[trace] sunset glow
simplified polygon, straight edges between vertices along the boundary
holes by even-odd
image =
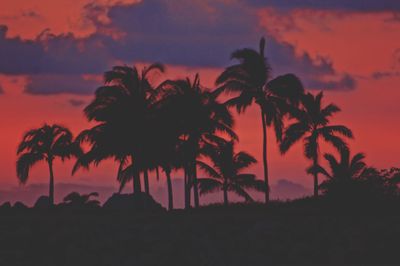
[[[0,120],[1,124],[0,157],[0,202],[24,200],[32,204],[33,198],[28,196],[27,188],[18,184],[15,168],[17,146],[26,131],[46,123],[57,123],[69,127],[75,135],[93,125],[84,117],[83,109],[93,98],[94,91],[101,83],[101,74],[116,64],[145,66],[153,62],[165,63],[167,71],[154,77],[154,83],[159,83],[166,79],[193,77],[199,72],[202,84],[215,89],[215,80],[224,68],[233,63],[228,59],[234,50],[247,47],[256,48],[261,36],[266,36],[266,55],[270,60],[274,76],[289,72],[298,75],[307,89],[314,93],[324,89],[324,103],[334,102],[343,110],[331,122],[347,125],[353,130],[356,139],[349,141],[352,151],[366,153],[366,163],[379,168],[388,168],[399,164],[400,98],[400,5],[394,10],[383,8],[341,8],[336,5],[290,5],[290,1],[272,1],[268,4],[258,1],[224,0],[191,1],[177,0],[108,1],[104,0],[55,1],[39,0],[0,1]],[[310,162],[304,158],[301,144],[297,144],[284,157],[280,153],[271,129],[268,139],[268,150],[271,184],[275,185],[281,180],[288,180],[312,193],[312,177],[304,172]],[[116,174],[118,165],[110,161],[71,176],[74,159],[64,163],[56,162],[56,184],[71,183],[77,186],[89,186],[106,188],[102,200],[118,189]],[[259,109],[253,105],[246,113],[239,115],[235,112],[236,129],[240,139],[238,150],[245,150],[256,157],[260,163],[249,169],[262,178],[262,141]],[[29,184],[44,184],[48,182],[48,170],[45,164],[39,164],[31,170]],[[151,172],[150,185],[154,191],[165,190],[165,178],[157,181]],[[175,180],[183,179],[181,172],[172,175]],[[322,146],[322,153],[332,150],[328,147]],[[272,192],[274,197],[288,197]],[[40,193],[46,193],[48,187],[44,186]],[[14,197],[9,191],[19,192]],[[57,195],[59,201],[64,195]]]

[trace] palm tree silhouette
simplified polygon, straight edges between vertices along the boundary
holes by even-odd
[[[229,67],[220,75],[216,81],[216,85],[222,85],[216,90],[219,92],[227,91],[228,92],[239,93],[239,95],[227,101],[228,106],[235,106],[238,112],[241,113],[255,101],[260,107],[263,133],[263,158],[265,190],[265,202],[269,202],[269,180],[267,154],[267,126],[274,126],[277,141],[281,140],[283,124],[282,120],[287,111],[285,107],[288,103],[292,104],[296,104],[303,93],[304,89],[299,79],[294,74],[287,74],[271,80],[271,69],[264,55],[265,43],[265,39],[261,38],[258,52],[252,49],[244,49],[238,50],[232,53],[232,58],[239,60],[240,63]]]
[[[256,159],[248,153],[242,151],[237,153],[234,150],[234,141],[221,141],[216,145],[207,145],[204,152],[211,160],[213,165],[211,166],[203,161],[197,161],[198,166],[210,176],[210,178],[199,178],[200,189],[200,193],[204,194],[222,190],[223,194],[224,205],[228,205],[228,191],[232,192],[243,198],[247,201],[253,201],[252,197],[244,190],[248,188],[260,191],[265,191],[264,181],[258,180],[254,174],[243,173],[243,171],[251,165],[256,163]]]
[[[163,86],[164,90],[169,92],[164,98],[174,108],[170,108],[174,118],[173,127],[179,129],[178,153],[180,153],[179,157],[183,160],[182,164],[184,168],[185,176],[185,209],[190,207],[190,192],[192,187],[194,192],[194,203],[195,207],[199,207],[199,198],[197,180],[197,174],[196,161],[200,154],[202,145],[207,141],[220,138],[216,134],[224,134],[231,138],[236,139],[237,137],[232,128],[234,122],[231,114],[224,104],[217,101],[217,94],[210,91],[200,85],[200,79],[197,74],[192,82],[189,78],[185,80],[166,81]]]
[[[330,173],[325,169],[321,166],[317,166],[309,168],[309,172],[314,174],[316,172],[325,175],[328,179],[321,184],[319,188],[327,192],[331,191],[337,188],[342,191],[348,186],[350,182],[360,177],[360,175],[366,166],[365,162],[363,160],[365,159],[365,155],[361,153],[358,153],[351,158],[349,150],[345,149],[340,151],[340,160],[336,159],[332,154],[325,154],[324,157],[328,163],[330,169]]]
[[[96,121],[101,123],[91,129],[83,131],[77,139],[81,142],[88,142],[92,148],[80,158],[74,168],[73,173],[81,166],[88,167],[91,163],[98,164],[103,160],[109,158],[113,158],[118,161],[128,162],[127,158],[130,158],[131,166],[129,180],[125,179],[123,184],[133,178],[134,193],[141,192],[140,172],[144,172],[148,171],[144,154],[146,150],[145,146],[149,125],[152,121],[148,118],[152,116],[154,102],[158,100],[158,90],[151,85],[149,80],[150,74],[156,71],[164,72],[164,67],[160,64],[153,64],[143,69],[140,74],[136,67],[120,66],[116,66],[110,71],[105,72],[104,77],[105,85],[97,89],[95,94],[95,98],[84,110],[85,114],[89,121]],[[148,190],[148,179],[145,182],[145,189]],[[148,175],[144,175],[146,179]]]
[[[312,93],[308,93],[302,97],[301,105],[300,108],[294,108],[291,110],[291,114],[297,121],[287,127],[280,145],[280,149],[283,154],[287,152],[295,143],[302,139],[304,142],[304,153],[307,159],[312,159],[312,168],[317,168],[319,164],[319,138],[321,137],[327,142],[333,145],[338,151],[342,152],[349,149],[347,145],[339,135],[349,138],[353,138],[353,134],[350,129],[342,125],[330,125],[330,117],[334,114],[340,111],[339,107],[333,104],[330,104],[324,107],[322,105],[323,92],[319,92],[315,97]],[[314,196],[318,196],[318,171],[312,171],[314,178]]]
[[[73,156],[79,156],[81,153],[79,146],[74,144],[73,140],[73,136],[69,129],[66,128],[59,125],[48,125],[46,124],[39,128],[30,130],[24,135],[22,140],[18,147],[17,152],[18,157],[16,165],[17,176],[21,184],[25,184],[28,180],[30,168],[40,161],[46,161],[48,165],[50,177],[49,184],[49,204],[54,206],[54,180],[53,163],[56,158],[59,158],[63,161]]]

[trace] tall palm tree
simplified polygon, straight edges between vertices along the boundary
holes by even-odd
[[[90,150],[80,158],[74,168],[74,172],[81,166],[87,167],[92,163],[97,164],[103,160],[109,158],[113,158],[118,161],[129,158],[132,165],[130,179],[133,179],[134,193],[141,192],[140,172],[145,172],[148,170],[144,156],[146,148],[148,130],[151,120],[153,110],[152,106],[158,100],[157,91],[151,84],[149,80],[150,74],[154,71],[164,72],[164,67],[160,64],[152,64],[139,72],[136,67],[120,66],[113,67],[111,71],[104,72],[104,81],[105,85],[97,89],[95,94],[95,98],[84,110],[85,114],[89,121],[96,121],[100,123],[91,129],[83,131],[77,139],[81,142],[87,141],[91,146]],[[148,180],[144,182],[148,185]]]
[[[194,203],[195,207],[199,207],[199,197],[197,181],[197,174],[196,161],[199,156],[202,145],[207,141],[218,138],[217,134],[224,134],[231,138],[236,139],[237,137],[232,128],[234,122],[231,114],[224,104],[220,103],[217,99],[217,94],[207,89],[200,85],[200,79],[197,74],[193,81],[189,79],[184,80],[166,81],[163,87],[169,93],[164,97],[172,107],[170,110],[175,119],[171,122],[179,131],[178,152],[182,155],[178,156],[183,160],[182,164],[184,168],[185,176],[185,208],[189,208],[190,204],[190,192],[192,187],[194,192]]]
[[[30,168],[40,161],[46,161],[48,165],[50,178],[49,183],[49,201],[50,205],[54,205],[54,178],[53,163],[56,158],[59,158],[63,161],[73,156],[77,156],[81,154],[79,146],[74,144],[73,140],[73,136],[69,129],[66,128],[59,125],[48,125],[46,124],[39,128],[30,130],[24,135],[22,140],[18,147],[17,152],[18,157],[16,165],[17,177],[22,184],[25,184],[28,180]]]
[[[219,93],[224,91],[229,92],[238,93],[239,95],[227,101],[228,106],[235,106],[238,112],[241,113],[255,101],[260,107],[263,135],[263,158],[265,190],[265,202],[269,202],[269,180],[267,150],[267,127],[273,126],[277,140],[281,140],[283,124],[282,120],[287,111],[286,104],[297,104],[300,97],[305,91],[299,79],[294,74],[287,74],[271,80],[271,69],[265,57],[264,51],[265,49],[265,39],[262,38],[259,45],[259,51],[251,49],[244,49],[238,50],[232,53],[231,58],[239,60],[239,64],[228,67],[216,80],[216,84],[221,86],[217,90]]]
[[[287,127],[280,145],[280,149],[283,154],[287,152],[295,143],[302,139],[304,142],[304,153],[307,158],[312,160],[312,167],[315,168],[319,165],[319,140],[322,136],[322,139],[331,144],[340,152],[348,150],[348,147],[346,143],[340,136],[349,138],[353,138],[353,134],[350,129],[342,125],[330,125],[330,118],[336,113],[340,111],[339,107],[331,103],[324,107],[322,105],[323,92],[319,92],[315,97],[313,94],[309,93],[303,96],[300,107],[292,110],[291,114],[296,121]],[[314,196],[318,196],[318,171],[313,171],[312,173],[314,177]]]
[[[207,178],[199,178],[200,189],[200,193],[203,194],[222,190],[224,205],[228,205],[228,191],[232,192],[243,198],[247,201],[253,201],[252,197],[246,192],[245,188],[255,189],[259,191],[265,191],[264,181],[258,180],[254,174],[243,173],[244,170],[256,162],[255,158],[249,154],[242,151],[235,154],[234,147],[234,142],[232,141],[227,142],[222,141],[217,145],[209,145],[205,147],[206,151],[205,154],[207,154],[211,160],[213,165],[211,166],[203,161],[198,161],[197,163],[202,170],[211,177]]]
[[[351,158],[349,150],[345,149],[340,152],[340,160],[336,159],[332,154],[325,154],[324,157],[328,163],[330,169],[330,173],[325,169],[321,166],[317,166],[309,169],[310,173],[318,172],[326,176],[328,179],[321,184],[320,188],[328,192],[334,187],[341,189],[341,190],[352,181],[360,177],[360,175],[366,166],[365,162],[363,160],[365,159],[365,155],[361,153],[358,153]]]

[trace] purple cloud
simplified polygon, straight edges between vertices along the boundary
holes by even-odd
[[[7,37],[8,28],[5,26],[0,26],[0,58],[3,58],[0,62],[0,73],[7,74],[82,74],[101,73],[109,64],[111,59],[100,42],[93,38],[89,38],[82,40],[76,39],[72,34],[55,36],[46,31],[39,35],[36,40],[23,40],[19,37],[11,38]]]
[[[26,93],[35,94],[54,94],[65,93],[85,95],[92,94],[97,87],[101,85],[98,81],[86,79],[82,76],[78,75],[69,75],[49,74],[44,75],[34,75],[30,76],[28,85],[26,86],[25,91]]]
[[[377,12],[382,11],[400,11],[400,1],[396,0],[379,0],[381,1],[373,0],[319,0],[267,0],[269,1],[261,0],[240,0],[244,3],[248,3],[258,7],[272,7],[282,9],[291,9],[300,8],[336,10],[345,11]]]
[[[0,28],[0,64],[0,73],[9,74],[26,74],[31,76],[31,82],[24,91],[34,94],[47,94],[62,93],[85,94],[91,93],[99,85],[81,78],[85,74],[99,74],[111,67],[114,62],[149,62],[160,61],[166,64],[199,67],[224,67],[232,63],[229,60],[230,53],[237,49],[252,46],[256,49],[259,38],[264,35],[267,37],[267,54],[275,75],[289,72],[298,74],[307,86],[313,85],[314,89],[354,89],[355,80],[349,75],[337,73],[328,59],[322,58],[316,62],[308,54],[296,55],[294,46],[287,43],[282,43],[267,33],[259,24],[258,17],[255,9],[239,2],[212,1],[146,0],[139,3],[126,6],[117,6],[105,9],[98,5],[87,5],[86,10],[86,18],[94,23],[98,29],[96,33],[86,38],[78,39],[71,34],[55,36],[46,31],[35,40],[31,41],[7,37],[7,27]],[[118,33],[119,39],[111,37],[109,33]],[[108,12],[107,24],[104,21],[104,14]]]
[[[86,101],[77,99],[70,99],[68,102],[74,107],[80,107],[86,104]]]

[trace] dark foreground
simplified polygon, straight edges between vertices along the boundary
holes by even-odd
[[[374,211],[374,213],[316,211],[295,206],[280,204],[267,208],[259,205],[243,206],[234,206],[227,209],[220,206],[208,207],[188,212],[178,211],[171,213],[162,212],[155,214],[139,214],[98,210],[53,211],[53,212],[26,210],[18,212],[0,213],[0,265],[50,265],[54,266],[73,265],[113,265],[117,266],[130,265],[264,265],[287,264],[375,264],[380,265],[389,263],[399,265],[400,213]]]

